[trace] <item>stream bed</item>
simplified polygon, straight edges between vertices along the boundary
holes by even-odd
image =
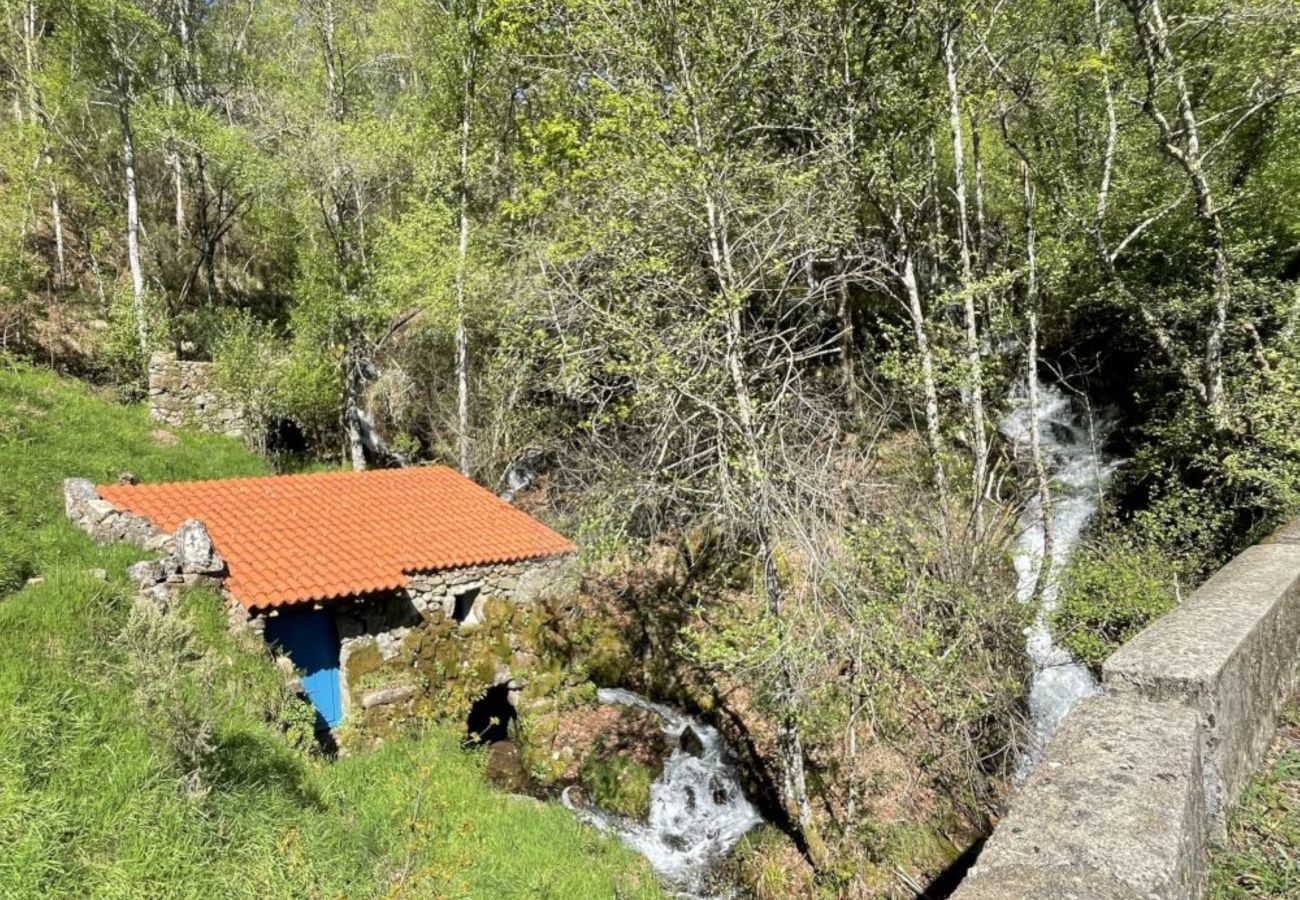
[[[1030,742],[1019,763],[1017,779],[1023,781],[1039,762],[1050,738],[1075,703],[1101,690],[1092,674],[1055,641],[1050,621],[1059,596],[1059,574],[1082,539],[1085,528],[1100,507],[1106,483],[1123,461],[1107,455],[1103,450],[1111,425],[1056,386],[1039,381],[1037,417],[1042,451],[1050,479],[1053,543],[1051,559],[1044,562],[1045,539],[1042,496],[1035,495],[1026,506],[1019,519],[1020,535],[1013,549],[1019,600],[1032,604],[1038,579],[1043,578],[1034,620],[1026,631],[1026,649],[1034,670],[1029,700],[1033,728]],[[1002,433],[1015,444],[1018,454],[1030,453],[1030,408],[1024,391],[1001,426]]]
[[[719,731],[670,707],[650,701],[628,690],[602,688],[598,693],[600,702],[647,709],[660,717],[662,731],[672,748],[661,775],[651,784],[649,816],[641,823],[591,806],[579,808],[570,799],[568,790],[561,797],[566,806],[595,828],[618,836],[623,842],[644,856],[664,882],[684,896],[703,897],[711,870],[726,857],[743,835],[764,820],[743,793],[735,760]],[[689,728],[699,741],[682,738]]]

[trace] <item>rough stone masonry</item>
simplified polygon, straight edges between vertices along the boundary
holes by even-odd
[[[148,365],[148,408],[153,419],[173,427],[194,426],[212,432],[234,437],[243,437],[245,429],[242,411],[237,404],[222,395],[216,387],[213,364],[208,362],[179,360],[175,353],[157,351],[151,355]]]

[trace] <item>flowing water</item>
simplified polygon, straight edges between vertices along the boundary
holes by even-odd
[[[1041,496],[1034,495],[1020,517],[1020,534],[1013,553],[1018,579],[1017,592],[1021,602],[1033,602],[1037,578],[1044,578],[1033,624],[1026,630],[1027,652],[1034,667],[1029,703],[1033,727],[1031,742],[1021,760],[1018,775],[1023,780],[1036,765],[1053,733],[1075,703],[1099,691],[1095,678],[1064,649],[1056,644],[1050,626],[1050,617],[1057,604],[1060,571],[1080,541],[1085,527],[1098,509],[1106,483],[1122,461],[1108,456],[1102,449],[1109,432],[1109,423],[1095,420],[1090,411],[1055,386],[1040,382],[1037,415],[1041,446],[1051,483],[1052,558],[1044,564],[1044,534]],[[1022,390],[1000,430],[1015,445],[1018,453],[1027,458],[1030,451],[1030,412],[1027,393]]]
[[[565,792],[564,803],[597,828],[618,835],[625,843],[646,857],[656,872],[668,883],[688,896],[698,896],[712,867],[725,857],[745,833],[764,820],[744,795],[732,754],[718,731],[671,708],[622,689],[601,689],[598,695],[601,702],[641,708],[655,712],[661,719],[663,732],[673,749],[665,763],[663,773],[652,785],[650,810],[647,822],[637,822],[591,807],[576,809]],[[680,747],[680,738],[688,727],[699,737],[702,751],[695,756]]]

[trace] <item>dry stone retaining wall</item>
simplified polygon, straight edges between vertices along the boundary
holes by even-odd
[[[244,437],[244,426],[242,412],[237,404],[223,397],[216,387],[212,363],[206,362],[179,360],[175,353],[159,351],[152,354],[148,366],[148,404],[151,418],[174,427],[195,426],[205,430],[234,437]]]
[[[1067,718],[1040,763],[985,846],[976,865],[953,897],[957,900],[1026,900],[1051,897],[1073,900],[1197,900],[1206,894],[1209,843],[1225,836],[1225,823],[1269,746],[1282,705],[1300,686],[1300,524],[1299,520],[1234,559],[1177,608],[1155,622],[1112,655],[1103,665],[1105,693],[1080,704]]]
[[[386,706],[384,728],[416,714],[419,701],[436,694],[446,686],[432,682],[417,647],[444,646],[436,667],[441,671],[463,667],[474,656],[466,676],[477,683],[473,693],[497,685],[509,685],[513,694],[519,689],[515,679],[519,643],[498,615],[492,615],[492,608],[529,606],[544,597],[572,589],[573,568],[571,555],[411,574],[403,591],[339,602],[337,611],[345,716]],[[457,597],[469,591],[474,599],[462,621],[455,620]]]

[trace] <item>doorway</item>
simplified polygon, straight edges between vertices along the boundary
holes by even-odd
[[[340,674],[340,646],[333,609],[283,611],[267,619],[266,640],[281,650],[301,673],[301,685],[317,712],[316,727],[317,732],[331,730],[343,720]]]

